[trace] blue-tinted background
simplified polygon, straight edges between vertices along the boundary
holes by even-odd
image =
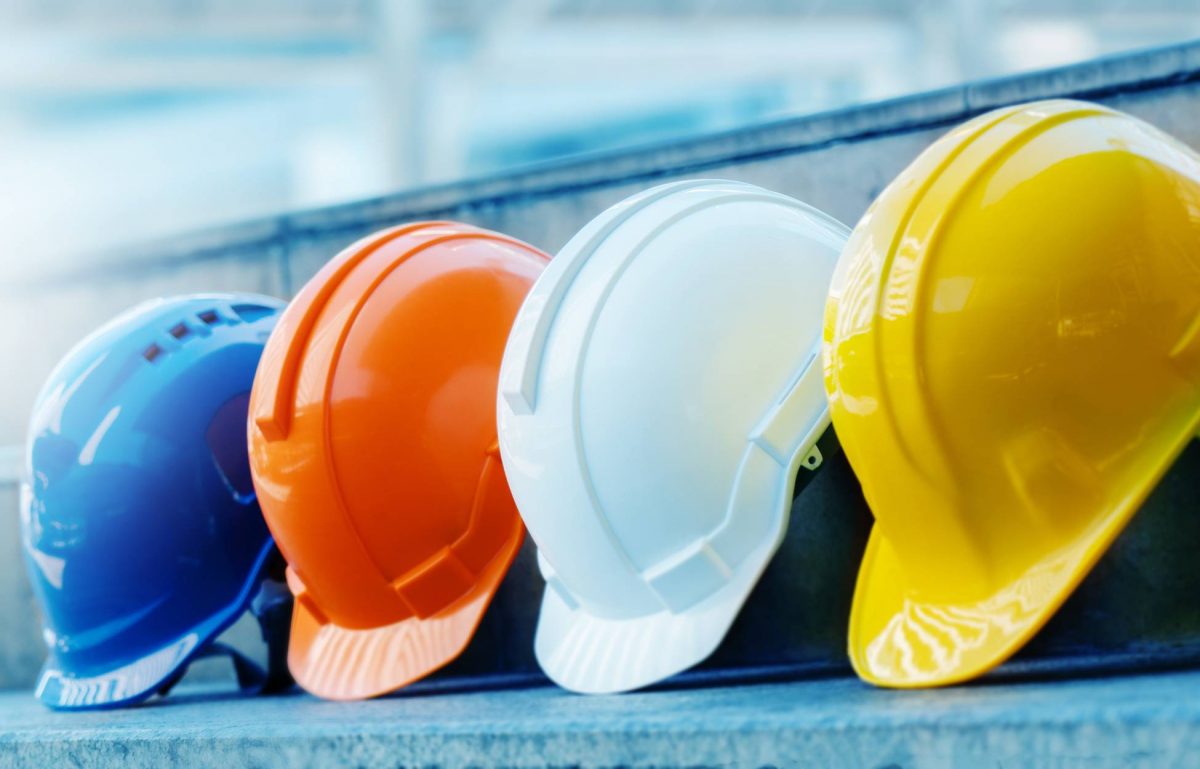
[[[1186,38],[1200,34],[1200,14],[1194,0],[694,0],[0,0],[0,202],[7,246],[0,262],[0,281],[41,271],[65,269],[110,247],[237,219],[384,193],[394,189],[488,173],[555,157],[705,132]]]

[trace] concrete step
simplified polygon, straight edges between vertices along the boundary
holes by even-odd
[[[1099,679],[1051,680],[914,692],[876,690],[850,678],[653,691],[608,697],[582,697],[550,687],[448,693],[433,687],[378,701],[329,704],[299,693],[269,698],[237,697],[210,687],[184,689],[153,705],[129,710],[67,714],[46,711],[26,693],[0,694],[0,765],[8,769],[76,766],[295,769],[332,766],[375,767],[638,767],[649,766],[776,767],[827,769],[963,769],[971,767],[1038,769],[1155,769],[1200,767],[1200,671]]]
[[[19,444],[35,391],[55,362],[79,337],[129,305],[150,296],[197,290],[252,290],[287,296],[339,249],[375,229],[421,218],[456,218],[501,230],[554,252],[584,223],[612,203],[651,184],[687,177],[726,177],[760,184],[799,197],[852,224],[882,187],[920,151],[950,127],[983,110],[1030,99],[1054,97],[1092,98],[1137,115],[1200,148],[1200,42],[1111,58],[734,131],[710,137],[546,165],[501,176],[397,194],[380,199],[297,213],[181,237],[103,260],[103,267],[0,285],[0,360],[21,362],[0,379],[0,444]],[[1064,669],[1076,669],[1080,660],[1119,666],[1200,658],[1200,612],[1194,611],[1194,597],[1200,594],[1200,560],[1193,556],[1200,533],[1194,492],[1200,449],[1189,452],[1080,591],[1028,649],[1025,657]],[[854,577],[870,518],[852,474],[842,460],[832,460],[797,502],[786,541],[726,642],[709,664],[720,669],[787,664],[812,670],[845,671],[845,621]],[[0,470],[0,688],[32,686],[42,654],[39,630],[18,553],[16,473],[11,459]],[[454,670],[465,675],[526,673],[535,670],[530,644],[542,584],[528,546],[520,557],[472,647]],[[252,640],[253,627],[241,626],[239,640]]]

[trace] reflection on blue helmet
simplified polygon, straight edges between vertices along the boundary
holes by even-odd
[[[113,706],[140,700],[168,686],[247,608],[273,544],[255,500],[244,439],[248,399],[259,357],[283,303],[263,296],[207,294],[157,300],[140,305],[101,328],[70,351],[48,379],[35,404],[29,433],[22,491],[22,535],[27,567],[42,612],[49,655],[38,685],[38,698],[51,707],[68,709]]]

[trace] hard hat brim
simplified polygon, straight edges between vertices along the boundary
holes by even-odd
[[[556,589],[549,587],[545,590],[535,638],[535,654],[544,673],[559,686],[578,693],[603,694],[634,690],[651,685],[692,667],[711,655],[723,639],[770,559],[773,547],[764,556],[750,559],[723,588],[708,598],[680,613],[664,610],[651,615],[620,619],[599,617],[567,602]]]
[[[412,617],[393,624],[375,628],[355,629],[342,627],[314,612],[306,600],[299,600],[294,606],[288,656],[289,668],[297,683],[310,693],[329,700],[359,700],[385,695],[423,678],[454,660],[466,649],[521,545],[524,536],[514,536],[486,567],[471,590],[445,610],[424,619]]]
[[[259,585],[264,563],[274,547],[273,541],[269,540],[258,557],[251,575],[234,601],[201,622],[184,635],[146,654],[108,669],[85,674],[74,670],[52,651],[43,666],[34,695],[47,707],[57,710],[105,709],[126,706],[148,699],[191,662],[206,646],[232,625],[248,609],[254,589]]]
[[[89,676],[75,674],[53,655],[47,660],[40,673],[35,695],[46,706],[56,710],[79,710],[112,708],[133,704],[150,697],[183,667],[201,644],[198,633],[193,632],[157,650],[114,669]],[[205,633],[210,640],[217,632]]]
[[[1170,452],[1116,508],[1067,546],[1034,558],[1016,579],[996,582],[987,594],[972,601],[948,602],[920,601],[921,589],[910,580],[893,548],[877,526],[872,530],[858,576],[851,612],[848,640],[849,654],[856,673],[869,683],[892,688],[924,688],[965,682],[986,674],[1010,658],[1044,626],[1094,567],[1174,462],[1200,426],[1199,412]],[[933,660],[934,666],[922,666],[918,660]]]
[[[874,527],[862,563],[851,614],[848,651],[856,674],[870,683],[891,688],[919,688],[953,684],[973,679],[1000,665],[1040,629],[1091,566],[1082,564],[1081,551],[1086,549],[1081,542],[1056,558],[1035,565],[1016,583],[996,586],[992,593],[978,601],[958,603],[933,603],[913,599],[921,593],[909,582],[890,542]]]

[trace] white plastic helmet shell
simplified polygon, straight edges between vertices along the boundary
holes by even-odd
[[[631,197],[601,214],[569,242],[539,278],[517,316],[501,366],[498,402],[499,439],[506,475],[522,516],[539,549],[539,564],[547,582],[535,642],[535,654],[548,677],[567,689],[588,693],[616,692],[646,686],[699,663],[716,648],[784,536],[796,472],[821,464],[816,442],[830,424],[819,356],[825,295],[848,230],[837,221],[791,198],[743,183],[706,180],[667,184]]]

